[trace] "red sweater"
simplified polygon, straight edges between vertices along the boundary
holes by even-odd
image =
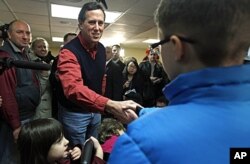
[[[73,102],[77,103],[78,105],[87,106],[94,112],[104,112],[104,109],[106,104],[109,99],[97,93],[85,86],[83,81],[84,81],[81,73],[81,69],[76,57],[75,56],[72,52],[66,49],[62,49],[59,54],[58,59],[57,69],[58,71],[58,78],[60,79],[63,89],[64,93],[67,98]],[[80,40],[83,47],[86,47],[86,43],[82,38],[80,33],[78,36]],[[89,54],[90,54],[92,58],[95,58],[96,52],[95,50],[89,50]],[[105,88],[105,84],[103,84],[103,88]],[[105,82],[105,79],[103,79],[103,82]]]

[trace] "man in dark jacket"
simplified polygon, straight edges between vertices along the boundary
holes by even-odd
[[[118,69],[120,68],[119,65],[114,62],[113,63],[112,56],[113,58],[112,49],[111,47],[106,47],[106,88],[105,93],[104,95],[109,98],[113,100],[120,101],[122,100],[123,83],[122,76],[122,72]]]
[[[11,67],[13,68],[6,69],[0,74],[0,87],[1,85],[0,94],[4,100],[0,111],[0,163],[17,164],[19,160],[18,156],[17,149],[15,142],[17,139],[21,128],[21,124],[32,119],[33,115],[35,114],[35,110],[40,100],[40,93],[39,84],[38,80],[33,71],[29,69],[24,69]],[[12,58],[16,60],[20,60],[29,61],[28,53],[29,45],[31,37],[31,33],[30,26],[25,22],[20,20],[16,20],[10,23],[8,31],[8,38],[4,43],[0,50],[0,58]]]

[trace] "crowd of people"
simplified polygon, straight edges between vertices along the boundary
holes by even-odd
[[[107,163],[213,163],[229,163],[229,154],[230,148],[237,148],[250,147],[250,124],[248,120],[250,113],[249,109],[250,101],[249,86],[250,78],[249,74],[250,66],[244,60],[250,44],[249,22],[250,16],[249,6],[250,2],[246,0],[237,0],[218,1],[186,0],[180,1],[161,0],[155,14],[155,21],[161,41],[152,45],[146,51],[146,55],[141,63],[134,57],[125,60],[121,56],[121,48],[119,44],[105,47],[100,41],[104,31],[105,13],[101,5],[96,2],[85,3],[79,12],[78,19],[79,34],[67,33],[64,38],[64,43],[56,57],[51,54],[48,43],[43,37],[38,37],[31,41],[31,28],[28,23],[22,20],[15,20],[10,23],[7,31],[8,37],[0,48],[0,58],[12,58],[16,60],[52,65],[50,70],[35,70],[16,67],[5,68],[5,64],[0,66],[0,163],[13,164],[83,163],[84,146],[87,141],[92,140],[94,149],[92,163],[98,164]]]

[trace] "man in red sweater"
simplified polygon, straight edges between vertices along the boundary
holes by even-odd
[[[105,89],[105,83],[106,79],[105,72],[105,65],[106,61],[105,48],[99,41],[102,35],[104,28],[105,14],[101,5],[95,2],[85,3],[80,12],[78,19],[80,32],[78,36],[65,45],[61,50],[58,57],[57,69],[57,73],[59,81],[58,96],[58,119],[63,123],[65,135],[69,140],[71,146],[81,143],[82,145],[87,137],[92,136],[97,137],[97,128],[100,124],[101,116],[100,114],[109,113],[113,114],[115,117],[124,122],[129,122],[136,117],[134,111],[138,105],[138,104],[132,101],[114,101],[103,96]]]

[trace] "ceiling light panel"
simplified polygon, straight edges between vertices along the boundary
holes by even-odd
[[[51,13],[52,17],[64,18],[69,19],[78,19],[78,15],[81,9],[82,8],[77,7],[61,5],[53,4],[51,4]],[[105,23],[112,23],[116,21],[122,14],[121,12],[109,11],[105,11],[106,17]]]

